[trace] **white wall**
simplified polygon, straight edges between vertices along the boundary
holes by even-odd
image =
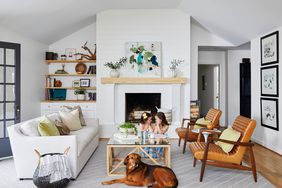
[[[201,46],[220,46],[224,47],[229,46],[234,46],[233,44],[211,33],[204,28],[200,25],[196,23],[192,23],[191,26],[191,100],[197,100],[198,98],[198,88],[197,90],[198,84],[198,47]]]
[[[49,45],[49,51],[55,52],[61,54],[65,54],[65,49],[68,48],[76,48],[77,52],[87,53],[89,53],[85,51],[80,47],[87,41],[88,41],[87,46],[92,50],[96,49],[95,48],[94,44],[96,43],[96,23],[93,23],[75,32],[70,35],[63,38]]]
[[[17,43],[21,44],[21,119],[22,121],[36,117],[40,115],[40,101],[44,99],[45,92],[44,88],[45,78],[45,74],[47,70],[47,67],[44,62],[45,56],[45,52],[47,49],[47,45],[38,42],[25,37],[14,32],[6,29],[7,28],[0,27],[0,41],[10,42]]]
[[[114,106],[114,97],[112,94],[112,86],[104,85],[100,84],[101,77],[109,77],[109,70],[104,67],[103,64],[108,61],[113,61],[117,60],[121,57],[125,56],[125,43],[135,41],[158,41],[162,42],[163,75],[167,77],[170,61],[175,58],[178,59],[183,59],[186,61],[179,67],[182,71],[180,75],[189,78],[190,76],[190,16],[178,10],[174,10],[170,9],[166,10],[135,10],[110,10],[102,12],[97,15],[97,63],[97,91],[98,89],[97,104],[98,116],[102,125],[102,137],[109,137],[116,128],[113,109],[110,107]],[[182,112],[181,117],[185,116],[189,116],[190,84],[186,84],[183,89],[182,100]],[[127,76],[124,71],[121,76]]]
[[[252,40],[251,41],[251,62],[252,60],[251,67],[251,84],[252,102],[251,100],[252,106],[252,118],[253,118],[257,120],[257,126],[254,133],[253,138],[255,141],[279,153],[280,154],[282,154],[282,129],[281,123],[282,113],[281,114],[282,107],[282,103],[281,98],[280,96],[279,99],[279,113],[280,129],[281,130],[277,131],[267,128],[261,126],[260,103],[260,70],[261,66],[260,49],[260,37],[263,37],[261,36],[260,36]],[[281,97],[281,95],[282,77],[280,74],[279,79],[279,91]],[[279,39],[281,45],[282,37],[281,35],[282,31],[282,27],[281,27],[276,30],[279,30]],[[279,50],[279,56],[282,57],[282,51],[280,47]],[[281,73],[281,66],[279,66],[280,70]]]
[[[220,88],[219,99],[220,97],[219,104],[219,109],[223,110],[222,111],[222,114],[220,120],[220,124],[221,126],[225,126],[226,124],[226,110],[227,108],[226,101],[226,59],[227,61],[226,55],[226,51],[199,51],[198,57],[198,59],[199,57],[198,64],[215,65],[219,65],[220,81]],[[197,69],[198,71],[198,67],[197,65]],[[198,84],[198,80],[197,78],[197,82]]]
[[[227,124],[230,125],[234,122],[235,118],[240,114],[240,82],[239,78],[240,70],[240,63],[242,62],[242,58],[250,58],[251,54],[250,50],[228,50],[228,56],[227,73],[228,71],[227,78],[228,82],[227,86],[228,90],[228,120]]]

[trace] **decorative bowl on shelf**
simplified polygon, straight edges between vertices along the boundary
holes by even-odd
[[[87,66],[83,63],[78,63],[75,68],[76,73],[79,74],[85,74],[87,70]]]

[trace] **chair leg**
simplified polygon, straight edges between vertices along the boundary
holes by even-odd
[[[181,138],[179,138],[178,145],[179,147],[181,143]]]
[[[185,140],[184,139],[183,151],[183,155],[185,153],[187,141]]]
[[[200,178],[200,182],[202,182],[205,170],[206,163],[208,154],[209,146],[210,142],[208,141],[207,145],[206,143],[206,148],[205,149],[203,158],[202,163],[201,171]]]
[[[252,146],[251,148],[250,146],[250,158],[252,171],[255,183],[256,181],[257,183],[257,176],[256,167],[254,155]]]
[[[205,170],[206,162],[206,160],[202,160],[202,164],[200,176],[200,182],[202,182]]]
[[[197,160],[194,156],[194,160],[193,167],[196,167]]]

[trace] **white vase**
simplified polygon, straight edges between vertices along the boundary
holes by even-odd
[[[118,70],[116,69],[112,69],[110,72],[110,76],[113,78],[118,78],[120,74]]]
[[[85,100],[85,94],[77,94],[77,100]]]
[[[170,69],[169,73],[170,77],[176,77],[177,76],[177,72],[176,69]]]

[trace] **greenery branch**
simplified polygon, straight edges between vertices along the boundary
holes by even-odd
[[[119,59],[119,61],[114,62],[110,61],[112,62],[107,62],[103,65],[111,69],[115,70],[119,69],[124,66],[127,61],[127,58],[125,57],[123,57]]]
[[[183,61],[184,63],[184,60],[174,59],[171,61],[171,65],[168,67],[172,70],[175,70]]]

